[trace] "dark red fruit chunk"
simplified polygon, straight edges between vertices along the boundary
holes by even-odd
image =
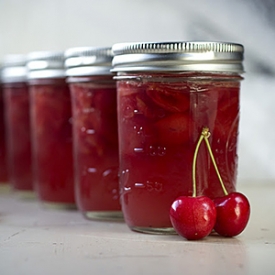
[[[174,201],[170,209],[170,216],[171,222],[174,228],[178,234],[182,236],[188,240],[196,240],[204,238],[210,234],[215,224],[216,220],[216,210],[215,205],[212,200],[207,197],[203,196],[197,197],[186,196],[182,196]]]
[[[214,201],[216,207],[217,215],[216,223],[214,229],[216,232],[222,236],[228,237],[232,237],[237,235],[241,233],[245,228],[248,222],[250,214],[250,205],[248,199],[242,194],[237,192],[233,192],[223,197],[215,198]]]
[[[174,114],[166,117],[160,120],[155,123],[155,126],[157,133],[158,138],[160,143],[165,144],[163,145],[172,144],[177,145],[182,144],[188,141],[188,137],[189,131],[188,133],[189,123],[188,116],[181,113],[177,113],[179,114]]]
[[[184,86],[182,82],[178,85],[174,84],[175,86],[171,87],[168,85],[161,83],[150,85],[147,89],[147,95],[159,106],[168,111],[177,113],[178,112],[184,112],[188,109],[190,105],[189,96],[189,91],[188,87]]]

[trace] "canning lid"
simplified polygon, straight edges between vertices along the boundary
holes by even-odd
[[[24,82],[27,80],[26,56],[22,54],[9,54],[4,57],[1,66],[1,79],[2,83]]]
[[[35,52],[29,53],[29,54],[27,58],[28,78],[30,80],[34,79],[49,78],[64,78],[65,76],[64,57],[64,52],[60,51],[37,51],[39,52]]]
[[[112,50],[114,55],[113,62],[113,72],[156,71],[196,71],[242,73],[244,72],[242,61],[243,61],[244,47],[240,44],[221,42],[165,42],[125,43],[114,44]]]
[[[75,48],[68,49],[65,53],[65,58],[66,76],[80,76],[101,75],[106,75],[111,74],[110,70],[112,67],[112,62],[113,56],[112,51],[110,47],[79,47]]]

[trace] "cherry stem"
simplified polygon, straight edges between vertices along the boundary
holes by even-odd
[[[201,134],[196,146],[194,154],[193,162],[192,167],[192,171],[193,187],[193,192],[192,196],[195,197],[196,197],[196,191],[197,193],[196,188],[196,164],[198,152],[200,145],[204,138],[204,136],[205,135]]]
[[[210,135],[209,129],[207,128],[203,128],[201,136],[202,137],[204,138],[208,151],[209,151],[210,157],[212,161],[214,167],[219,180],[222,188],[225,195],[228,195],[228,193],[226,189],[220,174],[219,171],[218,167],[216,163],[215,158],[212,151],[210,144],[208,139]]]

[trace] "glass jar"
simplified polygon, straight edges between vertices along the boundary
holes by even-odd
[[[75,208],[74,191],[73,166],[72,139],[72,126],[71,101],[69,88],[66,82],[64,63],[64,52],[31,52],[28,57],[28,81],[30,93],[31,105],[31,124],[33,148],[33,157],[34,187],[39,199],[46,207],[61,208]]]
[[[66,57],[67,79],[71,90],[73,117],[74,122],[73,126],[75,178],[76,188],[75,190],[77,206],[87,219],[91,219],[118,220],[122,219],[121,208],[119,198],[118,173],[118,147],[116,97],[116,85],[110,72],[112,59],[111,48],[80,47],[69,49],[65,52]]]
[[[118,115],[120,170],[120,188],[122,208],[126,222],[132,230],[150,233],[174,233],[169,216],[170,206],[175,199],[182,195],[191,196],[193,191],[192,164],[197,143],[204,127],[209,128],[210,134],[209,140],[220,173],[228,192],[236,190],[238,132],[239,126],[239,106],[243,53],[243,45],[228,43],[204,42],[174,42],[170,43],[132,43],[114,44],[113,49],[114,56],[113,63],[113,71],[117,73]],[[206,146],[203,142],[197,156],[195,175],[197,187],[197,195],[205,195],[213,199],[224,194]]]
[[[1,76],[0,79],[0,192],[4,191],[8,191],[9,187],[8,180],[8,169],[7,165],[6,146],[6,142],[5,138],[6,132],[5,122],[4,115],[4,102],[2,85]],[[0,76],[2,67],[0,63]]]
[[[27,82],[26,56],[18,54],[6,56],[3,61],[2,77],[5,112],[6,135],[7,151],[7,156],[9,181],[13,190],[17,192],[20,196],[25,197],[33,196],[32,164],[30,124],[29,103],[29,94]]]

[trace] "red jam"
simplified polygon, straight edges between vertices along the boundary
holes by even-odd
[[[7,152],[9,179],[11,185],[14,190],[26,191],[30,191],[33,189],[32,170],[31,141],[29,103],[29,93],[27,84],[24,82],[18,82],[16,83],[9,83],[3,84],[4,100],[5,107],[6,127]]]
[[[62,79],[40,79],[30,81],[29,85],[31,100],[31,119],[32,127],[34,184],[36,192],[40,200],[46,203],[61,204],[74,204],[74,184],[72,146],[72,129],[71,106],[70,92],[64,78]]]
[[[2,88],[0,83],[0,185],[7,185],[8,181],[8,172],[6,154],[6,143],[5,139],[6,131],[4,117],[4,108],[3,93]]]
[[[196,74],[178,75],[176,73],[169,76],[147,74],[131,75],[137,78],[123,78],[117,81],[118,101],[118,117],[120,165],[121,199],[123,211],[126,223],[132,228],[167,228],[172,227],[170,222],[169,211],[172,202],[181,195],[192,195],[192,165],[195,148],[203,127],[208,127],[211,134],[209,139],[220,173],[228,192],[234,191],[236,187],[237,158],[237,145],[239,118],[239,103],[240,77],[227,75]],[[222,196],[223,192],[206,147],[203,142],[198,153],[196,170],[197,184],[197,195],[205,195],[211,198]]]
[[[87,218],[108,218],[115,219],[115,217],[121,210],[119,199],[118,176],[118,145],[116,99],[116,86],[111,76],[100,76],[98,77],[87,77],[69,78],[72,101],[73,118],[74,122],[73,127],[75,164],[76,199],[78,207]]]

